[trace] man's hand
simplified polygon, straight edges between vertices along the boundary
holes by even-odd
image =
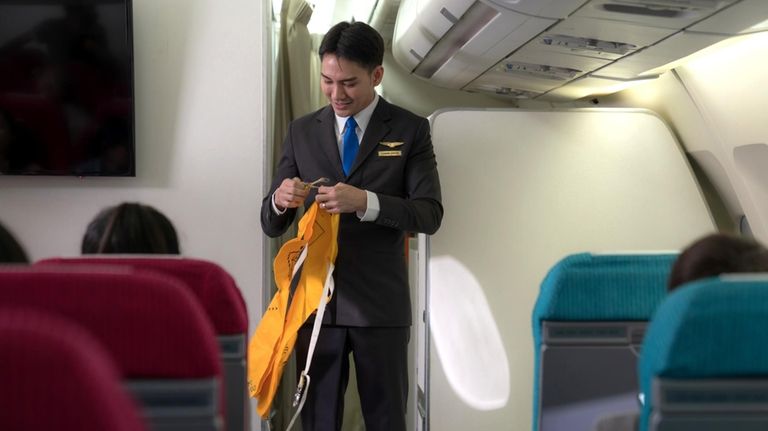
[[[343,183],[338,183],[333,186],[320,186],[315,199],[321,207],[330,213],[336,213],[365,212],[367,208],[367,193],[363,190],[357,188]]]
[[[284,179],[274,194],[275,204],[281,211],[290,208],[296,208],[303,205],[304,201],[308,195],[309,191],[309,187],[297,177],[290,179]]]

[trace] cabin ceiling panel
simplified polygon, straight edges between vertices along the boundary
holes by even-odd
[[[619,88],[615,81],[646,79],[677,66],[680,60],[731,35],[758,30],[761,22],[768,28],[768,0],[594,0],[588,1],[472,0],[402,0],[392,44],[395,60],[412,73],[436,86],[471,91],[489,91],[500,94],[511,94],[514,89],[538,92],[560,87],[564,83],[588,75],[590,85],[578,84],[579,91],[568,94],[582,94],[585,89],[601,82],[607,83],[603,88],[595,87],[595,94],[605,94],[608,89]],[[556,86],[540,84],[541,72],[553,72],[562,81]]]
[[[493,28],[492,32],[484,31],[477,34],[457,50],[453,54],[434,74],[430,76],[430,81],[437,85],[457,89],[462,87],[493,66],[501,59],[505,57],[527,42],[532,38],[556,22],[555,20],[531,17],[511,12],[504,12],[489,23],[486,27]]]
[[[491,3],[506,9],[533,16],[558,19],[564,19],[587,1],[583,0],[486,0]]]
[[[758,28],[750,28],[765,22],[768,18],[768,1],[764,0],[742,0],[742,1],[690,27],[689,30],[698,32],[715,33],[734,35],[742,33],[749,33],[755,31],[763,31],[768,29],[768,23]]]
[[[613,21],[588,18],[572,17],[559,23],[532,42],[539,46],[544,46],[555,52],[561,52],[570,51],[577,54],[612,59],[617,59],[631,52],[653,44],[675,33],[675,30],[624,23]],[[570,46],[559,45],[554,43],[546,44],[543,39],[555,35],[563,35],[583,39],[584,47],[580,49]],[[620,49],[623,45],[628,45],[624,49]],[[613,48],[610,44],[618,45]]]
[[[629,22],[652,27],[659,27],[679,30],[691,25],[715,13],[719,10],[739,0],[592,0],[573,15],[577,17],[585,17],[606,20],[613,20]]]
[[[694,33],[683,31],[655,45],[619,60],[595,72],[598,76],[625,79],[632,79],[647,74],[655,74],[662,73],[666,70],[654,70],[700,50],[715,43],[719,42],[727,37],[723,35]]]

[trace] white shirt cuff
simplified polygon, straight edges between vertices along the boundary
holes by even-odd
[[[279,210],[275,202],[275,197],[276,191],[272,194],[271,199],[271,203],[273,211],[278,215],[283,215],[286,211],[287,209],[280,211],[282,210]]]
[[[360,210],[356,212],[359,219],[364,222],[372,222],[376,220],[379,214],[380,210],[380,206],[378,198],[376,194],[372,192],[366,190],[367,198],[367,209],[362,215]]]

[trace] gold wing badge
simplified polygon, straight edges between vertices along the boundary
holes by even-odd
[[[393,150],[396,148],[402,146],[405,142],[391,142],[383,141],[378,144],[385,146],[391,150],[378,151],[378,157],[402,157],[402,150]]]

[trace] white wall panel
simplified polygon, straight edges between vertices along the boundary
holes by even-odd
[[[764,97],[768,76],[764,73],[765,59],[768,52],[768,32],[736,38],[705,57],[700,57],[677,70],[704,120],[703,125],[715,138],[713,152],[721,161],[733,182],[733,187],[756,236],[764,241],[768,241],[768,205],[762,192],[756,188],[756,182],[745,182],[734,158],[734,150],[741,146],[768,142],[768,123],[764,114],[768,111],[768,98]]]
[[[655,82],[619,94],[607,101],[613,105],[650,107],[666,118],[677,132],[685,148],[698,160],[702,154],[716,158],[717,164],[704,160],[702,166],[721,194],[731,213],[737,216],[745,215],[755,236],[764,242],[768,241],[768,205],[763,190],[757,189],[759,182],[745,176],[744,167],[737,164],[734,157],[736,148],[768,142],[768,124],[765,120],[768,109],[768,100],[765,96],[768,77],[764,72],[768,49],[768,33],[764,32],[729,39],[698,53],[688,62],[675,69],[679,79],[668,73]],[[722,169],[707,168],[719,165]]]
[[[644,250],[679,249],[697,237],[714,230],[713,222],[683,154],[668,127],[650,111],[589,109],[581,111],[455,110],[438,112],[433,118],[433,137],[442,183],[445,214],[442,228],[431,239],[431,257],[451,256],[467,267],[478,281],[490,307],[491,318],[497,323],[508,359],[510,398],[503,408],[482,411],[467,404],[450,384],[444,361],[433,347],[431,352],[430,425],[432,430],[527,430],[531,427],[533,361],[531,314],[540,283],[549,267],[568,253],[587,251]],[[466,345],[470,352],[483,346]],[[451,300],[465,300],[459,292]],[[468,363],[466,367],[479,367],[480,363]]]

